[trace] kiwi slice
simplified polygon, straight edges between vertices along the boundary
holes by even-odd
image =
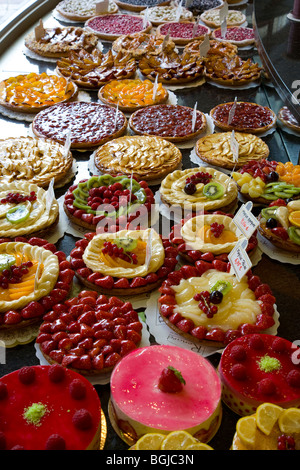
[[[300,245],[300,227],[298,227],[292,226],[288,228],[288,234],[290,239],[295,243],[299,245]]]
[[[137,246],[137,241],[136,239],[128,238],[116,238],[114,241],[116,245],[120,248],[124,248],[122,249],[126,252],[130,252],[134,250]]]
[[[210,182],[203,187],[203,195],[204,195],[209,199],[216,200],[214,199],[219,199],[223,196],[224,192],[224,188],[220,183],[216,182]]]
[[[271,207],[263,208],[261,212],[262,217],[266,219],[267,221],[270,218],[276,218],[276,211],[278,208],[278,206],[273,206]]]
[[[1,273],[4,269],[8,269],[16,263],[16,260],[14,256],[13,255],[5,254],[1,254],[0,257],[0,271]]]
[[[7,220],[13,224],[17,224],[26,221],[30,214],[30,212],[28,209],[25,205],[19,205],[14,207],[7,211],[6,216]]]
[[[232,284],[229,282],[220,280],[216,282],[211,289],[211,292],[218,291],[225,295],[232,289]]]

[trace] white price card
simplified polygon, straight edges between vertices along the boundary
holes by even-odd
[[[156,98],[158,83],[158,74],[156,74],[155,81],[153,87],[153,100],[155,103]]]
[[[197,113],[197,102],[196,102],[193,109],[192,122],[192,132],[194,132],[196,123]]]
[[[226,21],[228,14],[228,4],[225,0],[224,3],[220,9],[219,8],[219,12],[220,24],[222,24],[225,19]]]
[[[114,123],[114,128],[116,131],[117,126],[118,110],[118,108],[119,104],[117,103],[115,116]]]
[[[150,230],[147,242],[146,251],[146,256],[145,263],[148,270],[149,265],[151,261],[152,253],[152,229],[150,229]]]
[[[68,129],[65,141],[64,148],[64,154],[65,158],[68,158],[69,153],[71,145],[71,129]]]
[[[109,0],[103,0],[96,3],[95,6],[96,15],[108,12],[109,8]]]
[[[49,184],[48,189],[46,193],[46,212],[50,212],[55,196],[54,191],[54,178],[52,178]]]
[[[231,265],[231,273],[233,272],[239,281],[240,281],[249,270],[252,266],[251,260],[249,258],[246,252],[246,248],[248,243],[248,239],[243,239],[238,242],[228,255],[228,259]]]
[[[206,33],[204,40],[200,43],[199,50],[201,58],[202,57],[206,57],[208,52],[210,48],[210,44],[209,37]]]
[[[179,22],[182,14],[182,0],[181,0],[178,5],[177,9],[176,10],[176,22]]]
[[[255,231],[259,225],[259,221],[251,212],[253,205],[251,201],[246,202],[248,203],[242,205],[234,217],[233,221],[236,226],[248,240]]]
[[[227,30],[227,22],[226,17],[223,22],[221,24],[221,37],[224,38],[225,38]]]
[[[143,26],[144,30],[148,25],[149,21],[149,9],[148,7],[144,10],[143,15]]]
[[[44,28],[42,19],[40,19],[38,24],[35,28],[34,30],[35,36],[36,41],[39,41],[45,34],[45,30]]]
[[[236,96],[233,104],[229,112],[228,117],[228,125],[230,125],[234,117],[237,105],[237,98]]]

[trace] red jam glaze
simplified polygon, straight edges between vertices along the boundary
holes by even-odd
[[[234,115],[230,123],[230,127],[236,127],[246,129],[258,129],[270,125],[274,121],[274,117],[268,108],[260,105],[251,103],[243,102],[237,102],[235,110]],[[232,103],[228,103],[216,107],[213,113],[213,118],[220,122],[224,124],[228,124],[229,113],[233,105]]]
[[[123,15],[119,14],[117,15],[108,15],[98,16],[93,18],[87,22],[88,27],[92,29],[96,32],[107,34],[111,34],[124,35],[144,31],[142,30],[146,29],[143,23],[143,17],[139,17],[131,15]],[[147,23],[147,28],[149,25]]]
[[[245,40],[254,39],[254,32],[252,28],[240,27],[231,27],[227,29],[224,37],[222,37],[221,28],[217,29],[214,33],[216,38],[221,38],[225,40],[243,41]]]
[[[208,33],[208,28],[202,25],[198,25],[195,32],[194,29],[194,23],[189,23],[172,22],[170,23],[165,23],[160,29],[161,35],[169,35],[170,37],[177,38],[187,39],[202,36]]]

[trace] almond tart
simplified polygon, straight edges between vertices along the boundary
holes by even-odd
[[[85,28],[86,28],[98,37],[103,40],[112,41],[116,40],[119,36],[133,33],[142,32],[146,33],[151,31],[152,26],[149,20],[145,26],[144,19],[140,16],[136,15],[120,14],[116,14],[114,15],[108,15],[96,16],[86,21]]]
[[[279,111],[277,116],[280,122],[292,130],[296,132],[300,132],[300,124],[299,122],[292,113],[287,106],[283,106]]]
[[[83,49],[79,51],[71,51],[68,56],[57,61],[57,65],[56,69],[58,73],[67,78],[71,79],[79,88],[94,89],[98,89],[110,80],[127,79],[134,76],[137,68],[136,61],[130,54],[120,52],[114,55],[111,50],[104,54],[96,48],[91,53]]]
[[[59,2],[56,8],[57,12],[65,18],[74,21],[83,22],[87,20],[92,17],[96,16],[97,9],[96,5],[98,0],[64,0]],[[103,14],[113,14],[118,12],[118,7],[114,1],[109,0],[108,5],[108,9]]]
[[[56,75],[49,75],[45,73],[38,74],[36,73],[31,73],[26,75],[19,75],[15,77],[11,77],[0,82],[0,105],[11,110],[18,112],[35,113],[39,111],[55,104],[65,102],[70,100],[76,98],[78,90],[75,83],[63,77],[59,77]]]
[[[117,176],[106,175],[94,176],[70,187],[64,197],[64,211],[72,222],[93,231],[97,229],[99,231],[101,223],[105,223],[109,228],[110,232],[118,231],[126,228],[127,225],[136,222],[147,227],[152,204],[154,204],[154,196],[151,190],[145,181],[136,181],[123,175]]]
[[[35,135],[40,138],[51,139],[61,144],[65,144],[69,133],[70,136],[70,149],[88,149],[95,148],[100,145],[125,133],[127,125],[127,120],[124,114],[120,111],[106,105],[92,102],[74,102],[60,104],[53,106],[38,113],[35,117],[32,124],[32,129]]]
[[[170,0],[116,0],[117,5],[122,9],[136,12],[140,12],[146,9],[147,8],[152,7],[158,5],[168,5],[170,4]]]
[[[201,260],[196,261],[194,265],[184,265],[177,271],[172,271],[159,289],[161,296],[158,301],[161,317],[169,327],[180,335],[190,340],[215,347],[223,347],[238,337],[251,333],[263,332],[275,324],[274,316],[274,305],[275,299],[272,294],[271,289],[249,270],[245,276],[239,281],[235,275],[230,273],[230,263],[215,259],[212,263]],[[266,294],[271,294],[267,296],[267,302],[265,298]]]
[[[139,346],[142,336],[142,324],[139,320],[138,314],[133,308],[131,302],[125,302],[114,296],[107,297],[96,292],[83,289],[78,295],[56,305],[44,316],[36,342],[45,359],[51,364],[59,364],[67,370],[76,372],[84,376],[99,376],[111,372],[121,358]]]
[[[211,9],[207,10],[200,15],[200,20],[206,25],[211,28],[215,29],[221,27],[220,18],[220,13],[218,9]],[[229,10],[226,19],[227,25],[228,27],[235,26],[240,26],[246,22],[246,15],[242,11],[236,10]]]
[[[174,170],[180,166],[182,161],[182,155],[179,149],[172,143],[160,137],[146,136],[124,136],[106,143],[97,149],[94,156],[95,165],[101,173],[117,174],[121,174],[135,177],[137,181],[144,180],[149,184],[165,177],[169,172]]]
[[[215,83],[225,86],[232,86],[236,87],[248,85],[251,83],[260,81],[261,75],[261,67],[250,59],[244,60],[237,55],[230,57],[220,57],[212,56],[203,59],[205,67],[205,77]]]
[[[8,238],[0,238],[0,256],[1,260],[0,291],[1,296],[0,309],[0,329],[13,330],[40,322],[44,314],[50,310],[54,305],[63,301],[67,298],[72,285],[74,274],[70,264],[66,259],[66,255],[62,252],[57,250],[56,246],[46,240],[36,237],[27,239],[23,237],[17,237],[13,240]]]
[[[234,157],[230,141],[232,136],[232,132],[221,132],[202,137],[197,141],[195,149],[196,151],[196,155],[202,160],[212,165],[227,169],[241,168],[243,165],[252,160],[259,161],[263,159],[267,159],[269,154],[269,146],[260,138],[254,134],[235,132],[235,139],[238,144],[238,160],[234,162]]]
[[[251,46],[255,43],[255,39],[254,32],[253,28],[238,26],[232,26],[227,28],[224,37],[222,34],[221,28],[218,28],[212,31],[212,38],[221,41],[228,41],[235,45],[239,47]]]
[[[135,58],[140,58],[144,54],[148,52],[154,55],[161,52],[162,46],[164,39],[158,37],[154,34],[146,33],[131,33],[133,34],[123,35],[117,38],[112,44],[112,50],[115,52],[120,52],[130,54]],[[171,47],[175,50],[175,44],[169,40],[168,44],[169,50]]]
[[[87,233],[83,239],[76,242],[75,247],[70,254],[70,261],[77,277],[86,287],[108,295],[130,296],[152,291],[159,286],[165,278],[172,270],[177,263],[177,251],[168,240],[163,240],[153,229],[135,230],[124,229],[117,232]]]
[[[221,42],[216,40],[210,39],[209,41],[210,47],[207,52],[207,56],[233,57],[233,56],[237,55],[238,50],[237,46],[234,45],[229,42],[223,41]],[[197,56],[200,52],[200,47],[203,42],[203,39],[191,40],[184,48],[184,51],[197,54]]]
[[[203,38],[207,35],[211,35],[211,30],[207,26],[190,22],[171,21],[162,24],[157,27],[156,34],[164,38],[164,37],[168,36],[175,44],[180,46],[185,45],[192,40],[196,39]]]
[[[193,123],[193,119],[194,109],[184,106],[168,104],[162,104],[148,107],[137,111],[132,114],[129,119],[129,127],[134,133],[139,135],[158,136],[175,143],[180,142],[187,141],[197,137],[200,134],[206,130],[206,117],[202,111],[196,110],[196,116],[195,123]]]
[[[165,6],[157,5],[159,6],[154,6],[140,12],[142,16],[147,11],[147,17],[153,26],[158,26],[161,24],[174,21],[178,21],[182,22],[189,21],[194,21],[193,14],[186,8],[182,7],[180,12],[180,16],[178,19],[178,6],[170,5]]]
[[[99,99],[105,104],[117,107],[124,112],[133,112],[139,109],[153,105],[158,105],[167,101],[169,94],[166,88],[160,83],[157,84],[156,90],[154,90],[154,83],[148,79],[142,80],[137,78],[133,79],[111,80],[100,88],[98,95]]]

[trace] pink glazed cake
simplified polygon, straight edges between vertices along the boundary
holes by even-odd
[[[167,433],[177,430],[185,430],[203,442],[208,442],[215,434],[220,426],[222,414],[221,401],[221,384],[215,369],[207,360],[197,353],[174,346],[158,345],[153,345],[133,351],[123,358],[115,368],[111,377],[111,396],[109,408],[110,419],[115,430],[122,439],[130,445],[134,444],[144,433],[153,432]],[[184,382],[181,390],[175,393],[162,390],[159,385],[163,370],[170,367],[179,371]]]

